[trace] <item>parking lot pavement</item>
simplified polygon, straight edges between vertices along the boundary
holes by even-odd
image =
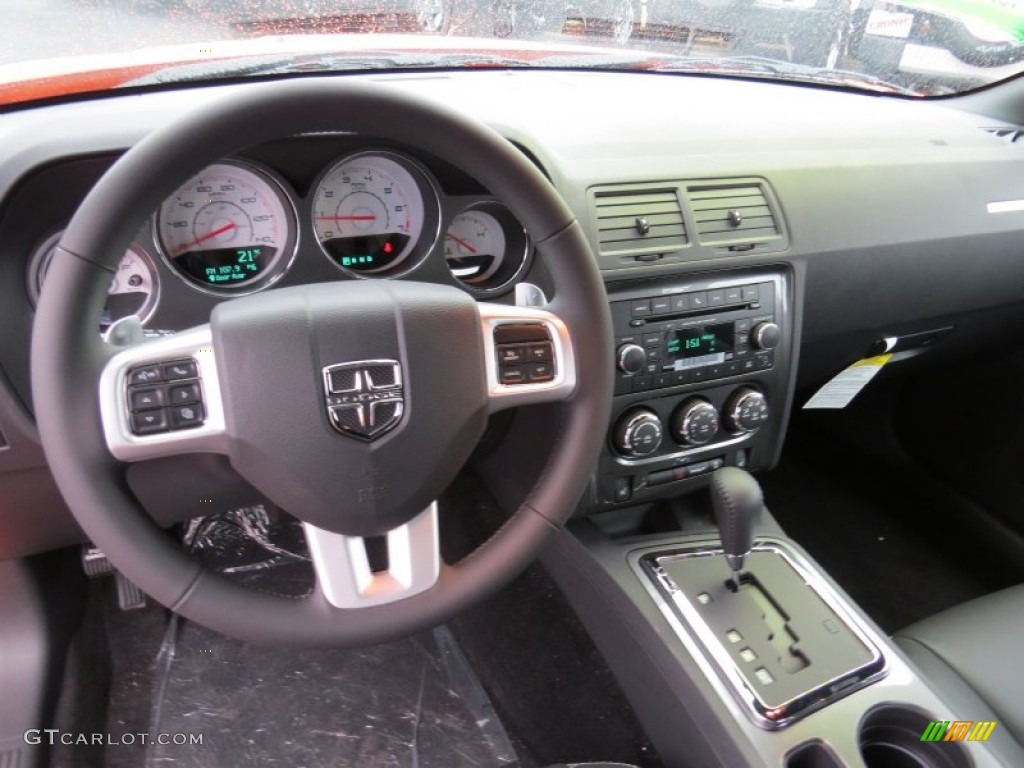
[[[152,45],[163,45],[223,37],[224,30],[211,25],[209,20],[200,20],[182,10],[180,2],[165,2],[166,10],[158,0],[0,0],[0,65],[27,60],[87,54],[124,51]]]

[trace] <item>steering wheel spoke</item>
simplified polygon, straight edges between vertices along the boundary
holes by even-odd
[[[386,534],[387,565],[377,570],[372,568],[367,551],[367,540],[362,537],[339,534],[305,523],[304,527],[313,564],[320,590],[331,604],[342,609],[364,608],[395,602],[429,590],[438,581],[440,562],[437,505],[435,501],[409,522],[393,529]]]
[[[490,412],[494,412],[518,406],[565,400],[573,394],[577,385],[577,368],[572,341],[566,324],[553,312],[545,308],[486,304],[480,304],[481,330],[484,344],[485,364]]]
[[[203,452],[225,453],[225,415],[210,326],[204,325],[186,331],[130,347],[114,355],[104,367],[99,380],[100,411],[107,446],[114,458],[129,462],[179,454]]]

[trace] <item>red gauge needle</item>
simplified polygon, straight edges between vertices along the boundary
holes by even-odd
[[[231,230],[237,227],[234,222],[229,222],[229,223],[200,237],[189,243],[183,245],[178,248],[179,252],[185,251],[185,250]]]
[[[456,242],[460,246],[466,250],[471,254],[477,254],[477,249],[472,246],[466,241],[450,233],[446,233],[446,237]]]
[[[346,216],[317,216],[316,220],[341,221],[372,221],[376,219],[376,216],[372,215],[350,215]]]

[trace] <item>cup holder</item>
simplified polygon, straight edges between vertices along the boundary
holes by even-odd
[[[924,742],[921,738],[932,719],[922,711],[899,705],[883,705],[870,711],[861,721],[859,737],[859,742],[862,758],[867,768],[969,768],[973,765],[960,742]]]

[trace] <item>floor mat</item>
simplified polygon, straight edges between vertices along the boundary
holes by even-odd
[[[174,621],[169,628],[158,661],[147,768],[169,765],[185,767],[248,765],[289,767],[348,766],[375,768],[517,766],[515,752],[483,691],[447,628],[362,650],[334,651],[288,651],[245,644],[187,622]],[[172,743],[201,736],[202,744]],[[157,734],[167,734],[168,745],[155,743]]]

